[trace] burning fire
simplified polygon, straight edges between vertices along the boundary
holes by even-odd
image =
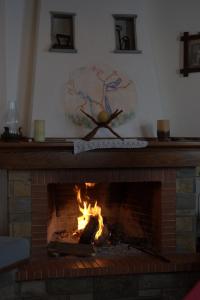
[[[77,201],[79,205],[79,211],[83,214],[77,218],[78,222],[78,231],[82,231],[85,228],[89,221],[91,216],[96,217],[97,217],[98,221],[98,228],[95,235],[95,240],[98,240],[102,233],[104,225],[103,222],[103,218],[101,214],[101,207],[97,205],[97,201],[96,201],[94,206],[92,206],[90,202],[90,198],[86,193],[86,195],[83,200],[81,194],[81,189],[76,184],[75,189],[75,191],[77,199]],[[95,185],[95,183],[87,182],[86,184],[85,182],[86,189],[89,188],[94,187]]]

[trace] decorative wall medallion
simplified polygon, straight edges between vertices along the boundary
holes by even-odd
[[[118,116],[112,123],[112,127],[117,127],[126,123],[134,118],[136,102],[136,92],[134,83],[128,77],[118,70],[113,69],[109,66],[103,66],[91,65],[93,66],[88,66],[77,69],[70,74],[67,84],[67,89],[65,105],[65,114],[67,119],[70,119],[75,126],[82,126],[86,128],[93,128],[94,124],[80,111],[82,110],[96,118],[98,118],[100,112],[105,112],[110,115],[117,110],[123,110],[123,113]]]

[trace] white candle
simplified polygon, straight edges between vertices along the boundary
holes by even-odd
[[[34,120],[34,140],[37,142],[44,142],[45,140],[45,120]]]

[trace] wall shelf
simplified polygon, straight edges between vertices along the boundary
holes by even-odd
[[[115,50],[112,52],[122,54],[130,54],[128,53],[133,54],[139,54],[143,52],[140,50]]]

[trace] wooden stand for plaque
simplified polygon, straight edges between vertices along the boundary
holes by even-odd
[[[111,114],[106,122],[100,122],[98,121],[90,115],[84,111],[82,110],[80,111],[84,114],[95,123],[96,127],[83,138],[84,140],[88,141],[92,139],[100,128],[106,128],[110,131],[118,138],[122,140],[124,139],[117,133],[113,130],[109,124],[112,120],[116,118],[116,117],[124,111],[116,109],[114,113]]]

